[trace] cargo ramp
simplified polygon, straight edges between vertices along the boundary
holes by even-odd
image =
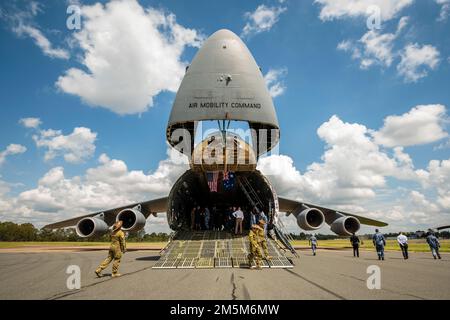
[[[155,269],[189,269],[224,268],[249,268],[249,242],[247,234],[236,236],[224,231],[200,231],[196,232],[180,231],[173,238],[162,252],[160,258],[153,267]],[[268,248],[271,259],[262,258],[262,268],[293,268],[293,261],[286,256],[285,251],[278,243],[271,239],[268,239]]]

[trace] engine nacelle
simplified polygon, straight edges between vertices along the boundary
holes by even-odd
[[[130,208],[120,211],[116,217],[116,221],[120,221],[119,220],[123,221],[122,230],[127,231],[136,231],[140,230],[144,227],[146,223],[146,219],[142,213],[136,208]]]
[[[304,210],[299,214],[297,216],[297,222],[298,226],[304,230],[316,230],[322,227],[323,223],[324,223],[325,219],[324,215],[321,210],[314,208],[309,208]]]
[[[360,224],[359,220],[355,217],[349,216],[344,216],[346,217],[341,217],[335,220],[331,225],[331,230],[335,233],[340,236],[349,236],[357,232],[360,228]]]
[[[78,236],[85,238],[95,236],[100,236],[104,234],[108,231],[108,225],[101,219],[93,217],[87,217],[82,219],[77,223],[76,228],[76,232]]]

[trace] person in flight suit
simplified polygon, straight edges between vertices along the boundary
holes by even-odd
[[[432,254],[435,260],[438,256],[439,259],[441,259],[441,256],[439,252],[440,244],[439,240],[438,239],[432,232],[428,232],[427,235],[426,240],[430,247]]]
[[[272,258],[269,254],[267,241],[266,234],[266,222],[264,219],[260,219],[258,222],[258,224],[262,230],[263,231],[258,230],[258,237],[260,248],[262,249],[267,260],[271,260]]]
[[[95,271],[95,273],[98,277],[102,277],[101,273],[113,260],[112,271],[112,277],[118,277],[121,275],[118,270],[122,256],[122,254],[126,252],[125,233],[121,230],[123,221],[117,221],[113,226],[111,236],[111,243],[109,251],[108,256],[99,266]]]
[[[248,257],[249,259],[249,264],[251,269],[254,269],[253,265],[252,267],[252,262],[255,261],[256,267],[257,269],[261,269],[261,261],[262,257],[260,247],[260,242],[259,238],[260,238],[259,234],[265,231],[259,225],[255,224],[253,224],[250,231],[249,232],[249,236],[248,234],[250,245],[250,252]]]
[[[372,239],[378,255],[378,259],[380,260],[384,260],[384,248],[386,244],[386,242],[383,234],[380,233],[378,229],[376,229]]]
[[[317,239],[314,234],[310,237],[309,242],[309,244],[311,247],[313,254],[313,256],[316,256],[317,244]]]

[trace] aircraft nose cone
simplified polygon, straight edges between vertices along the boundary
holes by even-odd
[[[233,32],[227,29],[220,29],[211,35],[208,39],[213,40],[230,39],[234,38],[235,39],[239,39],[239,37]]]
[[[167,130],[167,140],[173,146],[179,142],[179,138],[172,138],[172,133],[179,128],[184,128],[190,131],[191,139],[194,132],[194,122],[206,120],[232,120],[249,122],[251,128],[257,130],[264,129],[276,131],[267,143],[267,147],[262,147],[259,154],[271,149],[279,141],[278,122],[272,100],[260,69],[244,42],[232,31],[225,29],[221,29],[213,34],[205,41],[188,68],[175,98]]]

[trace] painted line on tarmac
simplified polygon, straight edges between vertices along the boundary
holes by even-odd
[[[380,290],[396,294],[401,295],[409,296],[420,300],[428,300],[428,299],[408,293],[398,292],[397,291],[384,288],[380,289]],[[353,279],[360,281],[365,283],[367,281],[354,276],[339,273],[339,275]]]
[[[307,282],[328,293],[336,297],[341,300],[347,300],[346,298],[318,284],[308,279],[293,271],[289,269],[282,269],[284,270],[297,277],[298,277]]]
[[[100,284],[113,280],[112,276],[111,278],[101,281],[92,283],[88,285],[84,286],[77,290],[66,291],[58,294],[56,294],[45,299],[43,300],[56,300],[72,295],[79,293],[83,291],[88,288],[93,287]],[[141,272],[152,268],[152,266],[148,267],[131,272],[124,274],[123,274],[119,277],[122,278]],[[106,277],[106,274],[105,276],[102,277]]]

